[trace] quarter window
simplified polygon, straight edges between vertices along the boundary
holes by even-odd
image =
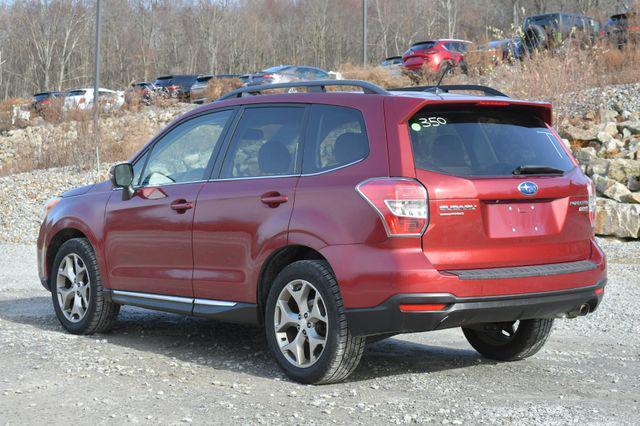
[[[220,143],[223,131],[233,112],[230,109],[197,117],[180,124],[159,140],[152,148],[140,182],[140,186],[151,186],[198,181],[206,178],[205,174],[212,155]]]
[[[244,112],[235,132],[222,167],[221,178],[239,178],[290,175],[296,173],[296,168],[298,154],[301,143],[305,108],[297,107],[261,107],[257,108],[247,108]]]
[[[311,109],[309,136],[306,144],[303,165],[303,173],[315,173],[339,167],[356,162],[366,157],[370,151],[364,123],[361,112],[351,108],[321,105],[313,105]]]

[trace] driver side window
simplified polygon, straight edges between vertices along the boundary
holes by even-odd
[[[198,181],[206,178],[205,173],[212,155],[221,141],[221,136],[226,125],[234,112],[230,110],[211,113],[197,117],[180,124],[160,139],[152,148],[149,154],[149,158],[139,181],[139,186],[156,186],[175,183],[182,183]]]

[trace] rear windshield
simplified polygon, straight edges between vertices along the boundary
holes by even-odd
[[[565,151],[543,121],[535,116],[519,111],[491,110],[455,111],[440,111],[424,109],[414,116],[409,123],[415,166],[421,169],[452,175],[467,177],[480,176],[511,176],[516,168],[524,166],[543,166],[561,170],[565,172],[573,168],[573,164]]]
[[[429,49],[433,48],[436,44],[436,42],[434,41],[427,41],[429,42],[424,42],[415,44],[410,47],[409,52],[426,50]]]
[[[211,79],[212,79],[212,76],[200,76],[202,77],[198,77],[196,81],[200,83],[207,82]]]

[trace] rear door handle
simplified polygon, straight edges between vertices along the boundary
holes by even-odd
[[[189,202],[184,199],[178,199],[171,203],[171,209],[176,211],[180,213],[184,213],[185,211],[193,208],[193,203]]]
[[[281,194],[278,192],[271,192],[261,195],[261,202],[273,208],[277,207],[281,204],[288,202],[288,196]]]

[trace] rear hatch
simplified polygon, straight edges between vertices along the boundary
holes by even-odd
[[[427,188],[429,196],[429,225],[423,236],[423,249],[430,262],[438,269],[467,269],[533,265],[568,262],[587,259],[590,255],[590,239],[593,234],[589,211],[589,195],[590,181],[585,177],[539,112],[520,107],[514,108],[507,102],[494,102],[495,106],[473,108],[457,106],[424,108],[409,120],[409,129],[417,179]]]

